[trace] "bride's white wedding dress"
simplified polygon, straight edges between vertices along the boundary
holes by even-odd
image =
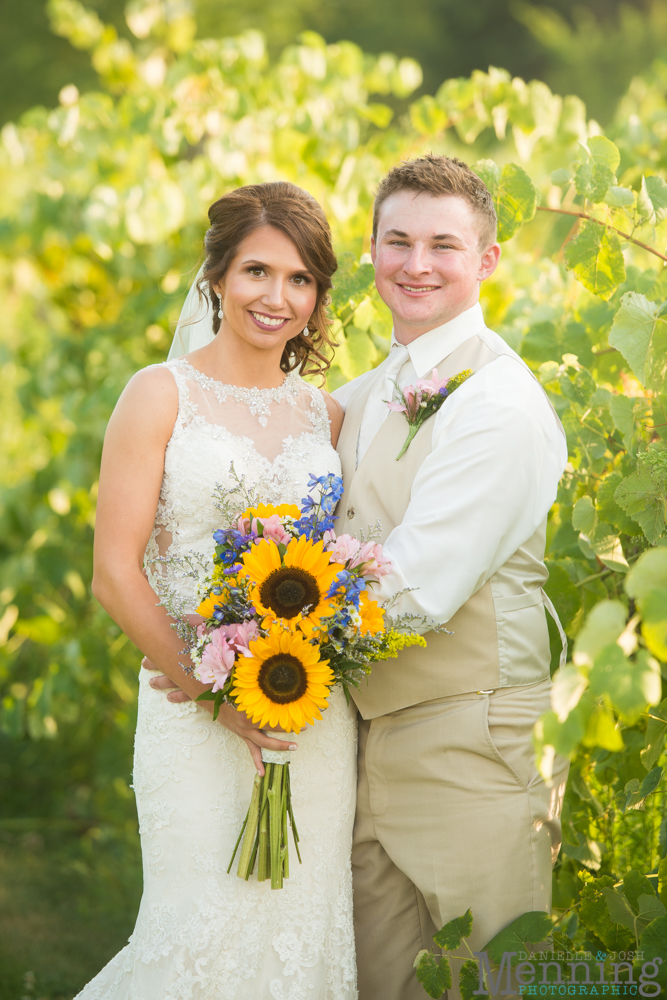
[[[136,926],[128,944],[79,995],[79,1000],[350,1000],[357,996],[353,931],[350,856],[356,785],[356,721],[340,689],[335,689],[322,720],[299,735],[291,766],[292,795],[303,863],[299,866],[290,833],[290,876],[282,890],[271,890],[269,882],[245,881],[226,870],[249,803],[255,770],[246,745],[195,703],[174,704],[148,684],[152,674],[141,669],[134,775],[143,856],[144,890]],[[225,386],[180,360],[165,363],[179,387],[179,412],[165,455],[164,475],[155,526],[147,552],[147,564],[160,554],[181,555],[195,549],[210,555],[219,516],[211,499],[216,484],[231,486],[230,465],[269,503],[300,502],[310,474],[340,473],[340,462],[331,442],[326,408],[321,393],[291,373],[279,389],[259,390]],[[195,610],[195,583],[163,569]]]

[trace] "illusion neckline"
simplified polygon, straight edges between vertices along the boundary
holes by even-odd
[[[195,376],[198,381],[202,381],[229,391],[230,394],[238,393],[243,394],[260,394],[275,398],[277,394],[282,394],[286,391],[294,391],[296,384],[302,381],[300,375],[294,371],[287,373],[281,385],[277,387],[264,388],[239,386],[231,383],[225,383],[203,373],[184,358],[179,358],[176,362],[188,368]]]

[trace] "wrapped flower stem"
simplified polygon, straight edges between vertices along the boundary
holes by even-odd
[[[298,859],[301,864],[298,842],[298,833],[295,826],[291,802],[289,762],[282,763],[272,759],[266,761],[265,776],[255,776],[252,796],[248,812],[228,868],[230,872],[241,839],[243,839],[237,872],[239,877],[248,880],[257,862],[257,881],[271,880],[271,889],[282,889],[284,878],[289,877],[288,818],[291,826]],[[286,752],[264,752],[262,757],[281,758],[288,756]]]

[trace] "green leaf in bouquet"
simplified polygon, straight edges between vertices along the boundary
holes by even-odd
[[[473,960],[468,960],[462,966],[459,973],[459,989],[461,994],[462,1000],[471,1000],[478,993],[479,983],[479,967],[477,962]]]
[[[523,168],[512,162],[503,166],[498,186],[494,195],[495,208],[498,219],[498,241],[503,242],[509,240],[523,224],[529,221],[534,217],[536,208],[536,191],[530,178]]]
[[[544,588],[555,607],[564,629],[568,629],[581,606],[580,590],[575,586],[565,568],[556,563],[547,560],[547,568],[549,572],[549,578]]]
[[[587,617],[582,628],[577,637],[574,649],[574,660],[577,665],[591,665],[601,652],[614,644],[625,628],[627,613],[625,606],[619,601],[613,600],[607,600],[597,603]]]
[[[448,922],[434,936],[433,940],[441,949],[453,951],[460,947],[462,939],[468,937],[472,931],[473,921],[472,912],[469,908],[465,914]]]
[[[646,730],[644,748],[640,754],[641,761],[647,770],[653,769],[663,750],[667,733],[667,698],[658,705],[649,707],[648,712],[649,717]]]
[[[609,336],[609,344],[621,353],[642,385],[647,385],[646,363],[652,340],[657,329],[667,327],[667,321],[659,315],[660,307],[640,293],[628,292],[622,296],[621,305],[615,316]]]
[[[577,277],[586,288],[604,300],[609,299],[615,290],[626,278],[625,266],[619,238],[616,233],[593,221],[587,221],[582,225],[578,234],[566,244],[563,252],[566,265]]]
[[[552,933],[552,920],[550,914],[542,911],[530,911],[523,914],[512,922],[488,942],[484,949],[492,961],[499,964],[503,961],[503,952],[512,952],[531,951],[531,945],[546,941]]]
[[[634,935],[625,927],[612,920],[603,890],[608,888],[613,890],[615,878],[605,875],[587,882],[580,892],[579,918],[585,928],[595,934],[609,951],[624,951],[635,945]]]
[[[446,990],[452,987],[452,979],[450,966],[447,957],[443,956],[439,960],[428,950],[423,950],[418,953],[414,963],[417,979],[429,997],[438,1000]]]

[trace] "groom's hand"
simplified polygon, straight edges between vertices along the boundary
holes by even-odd
[[[156,690],[166,690],[170,692],[167,696],[167,700],[176,703],[188,702],[192,700],[186,692],[179,688],[175,682],[165,675],[150,678],[149,685]],[[141,661],[142,668],[152,671],[157,671],[159,668],[154,665],[146,656]]]

